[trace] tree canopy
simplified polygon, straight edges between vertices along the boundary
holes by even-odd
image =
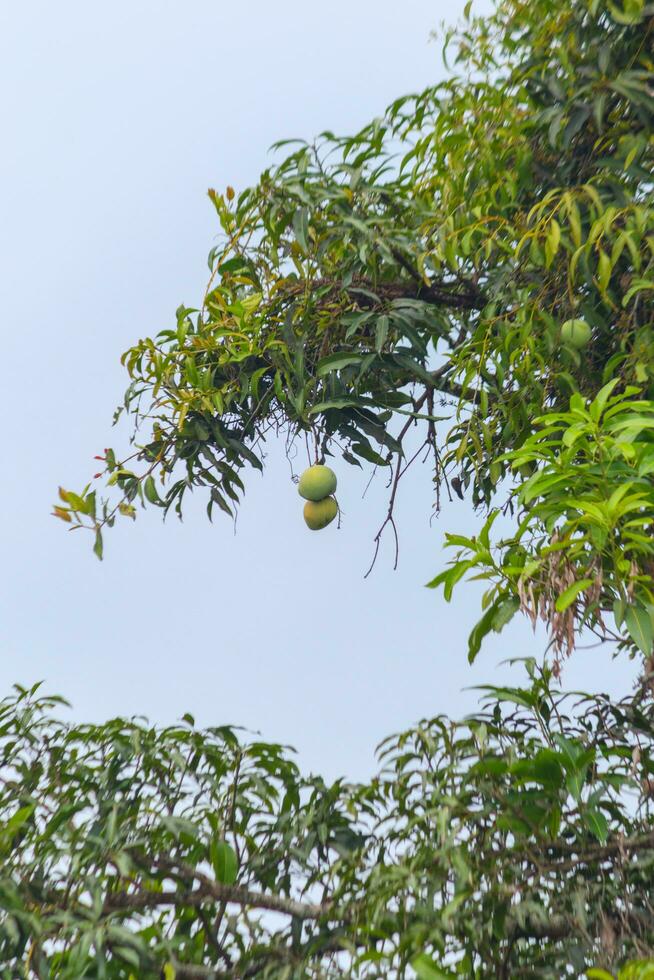
[[[2,879],[5,955],[45,975],[205,977],[505,977],[652,976],[652,964],[625,966],[629,958],[654,957],[650,888],[654,841],[651,830],[654,643],[654,5],[643,0],[499,0],[491,17],[475,17],[468,3],[463,23],[444,37],[449,77],[420,94],[400,98],[356,135],[277,145],[282,160],[249,189],[209,192],[222,235],[209,255],[210,278],[200,304],[179,307],[175,323],[125,352],[130,383],[120,411],[134,423],[133,450],[127,457],[108,448],[102,458],[109,496],[61,489],[55,514],[72,527],[90,527],[101,558],[104,529],[145,503],[181,514],[188,491],[204,491],[208,509],[232,513],[242,497],[249,468],[261,469],[266,436],[306,443],[307,459],[386,469],[390,501],[378,534],[395,534],[394,505],[406,469],[427,453],[437,510],[452,492],[468,497],[481,514],[476,536],[445,535],[455,555],[431,582],[446,598],[466,576],[486,581],[481,616],[467,643],[472,660],[490,630],[498,631],[519,611],[548,625],[551,647],[549,667],[528,660],[525,687],[488,690],[479,714],[461,723],[437,718],[385,743],[380,774],[365,787],[303,779],[280,747],[241,743],[232,730],[152,729],[130,722],[75,729],[54,720],[36,691],[6,703],[5,761],[16,755],[17,779],[6,802],[6,870]],[[617,704],[602,696],[563,695],[553,682],[583,629],[639,659],[643,671],[633,696]],[[499,540],[494,529],[499,513],[513,514],[513,529]]]
[[[287,751],[277,745],[241,740],[232,728],[196,729],[190,715],[178,726],[160,730],[121,718],[103,725],[69,726],[53,715],[57,701],[23,689],[0,705],[2,864],[0,871],[0,961],[4,976],[123,978],[273,978],[277,980],[414,977],[430,980],[453,976],[484,978],[580,976],[591,965],[610,968],[628,958],[654,954],[652,799],[654,795],[653,715],[651,705],[560,693],[549,674],[528,661],[529,684],[521,689],[487,688],[481,711],[461,723],[438,716],[380,745],[380,773],[364,786],[302,777]]]

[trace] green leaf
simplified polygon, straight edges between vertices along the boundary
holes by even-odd
[[[623,966],[618,975],[618,980],[654,980],[654,958],[644,959],[630,961]]]
[[[232,885],[236,881],[238,872],[238,861],[237,856],[233,848],[225,840],[212,840],[210,848],[211,861],[216,878],[221,883],[227,885]]]
[[[154,479],[152,475],[148,475],[144,482],[144,493],[147,500],[151,503],[160,505],[161,501],[157,492]]]
[[[421,381],[429,385],[433,384],[433,378],[430,372],[419,362],[407,354],[399,352],[393,355],[393,360],[404,369]]]
[[[611,264],[609,256],[602,250],[600,253],[598,263],[598,282],[601,290],[604,291],[607,289],[610,279],[611,273]]]
[[[308,227],[309,213],[308,208],[304,207],[297,210],[293,217],[293,230],[296,238],[302,249],[305,254],[308,250],[309,245],[308,238]]]
[[[101,530],[98,528],[95,533],[95,538],[94,542],[93,551],[99,560],[102,560],[103,556],[103,539]]]
[[[316,370],[317,375],[320,376],[333,372],[338,371],[345,367],[355,364],[359,364],[363,359],[363,354],[347,353],[338,353],[327,356],[319,361]]]
[[[50,819],[46,825],[43,832],[44,837],[52,836],[61,826],[71,820],[74,815],[84,808],[85,803],[70,803],[61,807]]]
[[[517,597],[511,596],[499,602],[495,610],[491,623],[493,631],[500,632],[503,628],[513,617],[520,607],[520,601]]]
[[[369,443],[361,441],[356,441],[351,444],[352,452],[376,466],[385,467],[390,465],[390,461],[384,458],[371,447]]]
[[[637,24],[643,19],[644,15],[643,5],[637,2],[632,4],[627,0],[623,4],[622,9],[615,3],[608,0],[607,5],[613,19],[618,23],[629,26]]]
[[[622,306],[626,307],[635,295],[636,295],[640,292],[648,290],[654,290],[654,281],[642,279],[635,279],[632,283],[629,289],[625,294],[622,300]]]
[[[595,807],[590,807],[582,810],[582,818],[585,824],[591,832],[602,844],[606,842],[609,830],[607,821],[603,813]]]
[[[589,408],[589,412],[594,421],[599,420],[605,408],[609,398],[621,379],[615,378],[603,386],[594,399]]]
[[[574,583],[564,590],[558,597],[555,603],[555,607],[556,611],[561,612],[565,611],[569,606],[573,604],[579,594],[592,586],[594,580],[590,579],[584,579]]]
[[[560,748],[564,767],[567,772],[566,787],[576,801],[580,800],[582,791],[584,786],[589,765],[594,760],[594,751],[585,747],[583,743],[572,740],[557,732],[553,737],[554,742]]]
[[[333,399],[327,401],[318,403],[310,409],[309,415],[313,415],[320,414],[326,411],[335,409],[340,410],[344,409],[361,407],[368,408],[375,406],[376,404],[372,399],[363,397],[359,398],[352,396]]]
[[[480,650],[483,639],[490,631],[500,632],[503,627],[512,617],[520,606],[519,599],[506,593],[501,593],[488,608],[470,633],[468,644],[468,661],[472,664]]]
[[[625,625],[632,640],[637,647],[647,656],[651,655],[654,639],[654,635],[651,616],[647,611],[640,606],[632,604],[627,607],[624,616]]]
[[[415,972],[418,980],[449,980],[457,975],[451,972],[443,970],[426,953],[422,953],[411,959],[411,965]]]
[[[137,951],[126,946],[122,946],[117,943],[112,946],[112,954],[129,964],[130,966],[139,967],[141,963],[141,957]]]
[[[495,607],[490,607],[473,628],[468,639],[468,662],[473,663],[479,653],[484,637],[491,631],[492,625],[492,620],[495,613]]]
[[[233,512],[223,495],[214,487],[211,491],[211,500],[218,505],[220,509],[230,517],[234,516]]]
[[[375,348],[378,353],[381,352],[387,338],[389,330],[389,317],[386,315],[381,315],[377,321],[375,331]]]
[[[547,266],[551,265],[552,261],[558,250],[561,238],[560,227],[556,219],[551,219],[546,236],[546,262]]]
[[[624,600],[616,598],[613,604],[613,614],[616,626],[619,628],[623,625],[626,606]]]
[[[2,826],[0,826],[0,831],[4,836],[11,837],[30,819],[36,807],[35,804],[28,804],[18,809],[14,815]]]

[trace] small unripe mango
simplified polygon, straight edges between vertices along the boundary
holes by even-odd
[[[591,329],[588,323],[582,318],[566,320],[561,327],[561,340],[565,344],[579,350],[585,347],[591,339]]]
[[[303,472],[299,480],[298,489],[299,494],[307,500],[316,502],[322,500],[335,492],[337,484],[336,474],[327,466],[317,464],[310,467]]]
[[[318,501],[307,501],[304,507],[304,518],[307,525],[311,530],[318,530],[322,529],[332,522],[336,516],[338,511],[338,506],[334,497],[330,496]]]

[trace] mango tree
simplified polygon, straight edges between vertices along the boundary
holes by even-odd
[[[227,730],[154,732],[123,722],[97,729],[69,729],[20,704],[7,705],[9,732],[21,732],[20,807],[7,810],[6,852],[16,854],[3,886],[8,961],[64,976],[298,977],[580,976],[647,976],[654,947],[649,889],[651,867],[654,508],[654,4],[639,0],[499,0],[491,17],[474,17],[468,3],[464,23],[446,37],[447,81],[400,99],[353,137],[325,132],[311,142],[277,146],[281,160],[253,188],[209,192],[222,236],[210,253],[207,290],[194,307],[181,306],[168,328],[135,344],[123,357],[131,381],[119,412],[135,425],[131,455],[107,449],[101,459],[108,492],[62,490],[54,513],[71,527],[89,527],[102,558],[104,529],[147,504],[181,514],[189,491],[205,493],[208,515],[240,505],[250,468],[263,468],[265,442],[305,445],[307,464],[343,463],[387,471],[390,495],[376,540],[395,534],[394,507],[407,468],[427,455],[437,509],[455,492],[481,512],[475,536],[446,535],[454,558],[431,582],[446,598],[466,575],[487,582],[481,615],[468,641],[469,659],[519,611],[546,624],[552,645],[544,667],[528,661],[525,687],[490,691],[478,715],[461,724],[435,718],[384,746],[380,775],[363,788],[302,779],[279,747],[243,746]],[[617,705],[601,697],[565,698],[553,683],[582,630],[638,660],[635,695]],[[499,513],[513,515],[512,529],[501,539],[494,530]]]

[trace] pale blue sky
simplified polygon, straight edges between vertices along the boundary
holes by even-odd
[[[180,302],[195,305],[206,280],[206,256],[217,230],[205,189],[246,186],[268,164],[270,143],[283,137],[310,136],[325,128],[348,133],[382,110],[389,100],[441,77],[439,46],[429,42],[429,31],[460,13],[464,1],[336,0],[326,7],[292,0],[243,4],[191,0],[118,0],[103,6],[78,0],[25,0],[0,7],[1,132],[0,275],[5,369],[0,390],[4,429],[1,525],[0,694],[38,679],[73,702],[75,717],[99,721],[113,714],[143,713],[164,724],[191,710],[202,724],[237,722],[295,746],[306,768],[361,778],[373,770],[373,747],[383,736],[436,712],[464,713],[477,698],[465,686],[520,676],[496,665],[505,656],[540,654],[543,644],[522,621],[488,643],[473,670],[466,665],[466,636],[478,613],[478,589],[463,585],[451,606],[422,585],[445,563],[441,543],[445,527],[471,530],[478,519],[458,502],[429,527],[430,472],[417,468],[405,481],[399,507],[402,561],[394,574],[389,540],[370,579],[362,580],[386,498],[382,480],[361,500],[367,477],[340,463],[339,499],[347,516],[342,529],[311,534],[302,525],[301,505],[280,448],[272,444],[266,476],[252,475],[235,536],[228,520],[207,524],[201,505],[191,509],[183,526],[149,513],[107,535],[105,562],[96,562],[87,536],[71,535],[48,514],[59,483],[80,488],[97,466],[91,458],[105,446],[125,444],[126,430],[111,431],[111,415],[127,382],[118,357],[132,341],[169,325]],[[633,670],[626,660],[614,665],[605,651],[580,652],[565,672],[569,686],[627,690]]]

